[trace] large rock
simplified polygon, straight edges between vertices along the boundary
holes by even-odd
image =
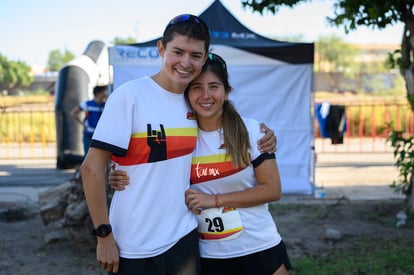
[[[39,201],[40,213],[43,223],[54,230],[58,229],[64,231],[70,240],[83,250],[92,250],[96,248],[96,239],[91,233],[93,226],[89,213],[84,195],[81,177],[79,172],[76,172],[73,178],[57,186],[48,189],[40,193],[39,194]],[[112,191],[108,188],[107,192],[108,196],[108,203],[113,195]]]

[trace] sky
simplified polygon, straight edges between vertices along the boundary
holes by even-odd
[[[212,4],[213,0],[67,0],[0,0],[0,53],[9,60],[22,61],[33,67],[46,67],[49,52],[53,50],[68,50],[77,56],[81,55],[92,40],[100,40],[111,46],[110,42],[116,37],[124,38],[133,37],[139,42],[144,42],[159,37],[170,19],[179,14],[185,13],[200,14]],[[399,24],[380,31],[363,28],[345,35],[342,27],[332,27],[327,24],[326,17],[333,16],[333,0],[315,0],[298,5],[293,8],[281,8],[277,14],[266,13],[262,15],[242,7],[241,0],[221,0],[234,16],[249,29],[261,35],[274,39],[300,36],[303,42],[316,42],[319,37],[334,34],[343,38],[346,42],[365,44],[400,44],[404,25]]]

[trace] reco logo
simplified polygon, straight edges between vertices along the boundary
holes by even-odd
[[[136,48],[117,48],[117,53],[118,51],[119,56],[125,59],[155,59],[159,58],[159,54],[157,48],[155,47],[138,47]]]

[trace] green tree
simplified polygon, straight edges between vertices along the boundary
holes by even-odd
[[[131,44],[137,43],[136,39],[132,37],[123,38],[119,37],[116,37],[112,40],[114,41],[111,41],[114,45]]]
[[[74,54],[67,50],[67,49],[62,52],[60,50],[56,49],[49,52],[48,60],[47,64],[49,68],[50,71],[59,71],[61,68],[75,57]]]
[[[315,70],[316,71],[329,73],[332,86],[335,90],[340,90],[343,89],[339,87],[338,78],[339,77],[338,73],[349,76],[355,77],[358,73],[358,65],[355,59],[357,52],[351,45],[338,36],[334,35],[330,35],[326,36],[321,36],[316,43],[315,48],[316,59]]]
[[[0,54],[0,91],[6,90],[7,91],[27,87],[33,82],[33,78],[30,74],[30,67],[26,63],[19,61],[10,61],[4,56]]]
[[[414,0],[384,0],[380,2],[377,0],[335,0],[334,5],[333,16],[326,19],[333,25],[342,26],[347,33],[356,29],[361,26],[365,26],[374,29],[384,29],[388,26],[399,23],[403,24],[404,28],[402,35],[401,48],[397,51],[389,55],[390,64],[399,67],[401,75],[404,79],[406,88],[406,94],[412,110],[414,111]],[[408,159],[409,169],[402,173],[409,173],[409,181],[406,176],[404,184],[408,186],[405,193],[408,199],[410,209],[414,212],[414,148],[414,144],[407,150],[399,151],[401,145],[391,137],[390,139],[395,149],[395,154],[403,157],[403,159]],[[282,7],[293,7],[297,4],[303,2],[309,2],[309,0],[242,0],[242,5],[262,14],[265,10],[275,14]],[[397,165],[403,163],[399,158]],[[401,142],[411,144],[411,143],[404,140]]]
[[[318,40],[315,46],[317,56],[318,64],[315,64],[318,71],[327,72],[336,72],[347,73],[354,72],[356,68],[356,63],[355,58],[357,53],[356,49],[346,42],[341,38],[335,35],[331,35],[327,36],[321,36]]]

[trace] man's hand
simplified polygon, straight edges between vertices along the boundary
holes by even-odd
[[[264,135],[258,142],[258,148],[261,153],[266,152],[270,154],[275,153],[277,150],[277,138],[274,133],[274,131],[269,128],[263,123],[261,123],[260,126],[261,127],[261,131],[265,133],[265,137]]]

